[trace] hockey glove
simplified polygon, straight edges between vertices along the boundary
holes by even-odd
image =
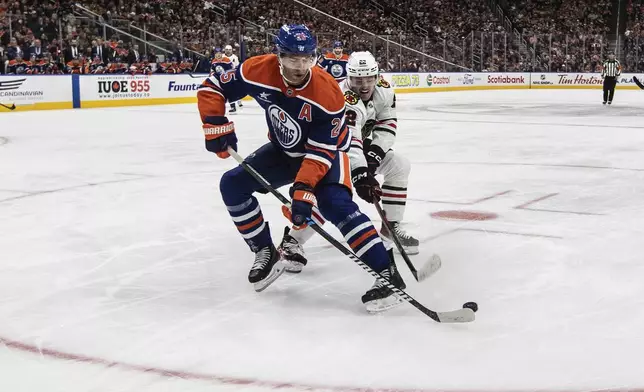
[[[376,203],[380,201],[382,195],[382,191],[378,182],[373,175],[367,168],[361,167],[352,171],[352,181],[356,192],[359,197],[369,203]]]
[[[376,171],[382,162],[386,154],[378,145],[370,144],[365,154],[369,172],[374,175]]]
[[[217,154],[217,156],[223,159],[227,158],[231,155],[227,152],[228,146],[232,147],[237,152],[237,139],[233,122],[228,122],[226,118],[222,117],[223,124],[218,125],[209,123],[203,124],[203,129],[205,136],[205,141],[206,149]]]
[[[300,228],[306,226],[308,218],[311,218],[313,206],[317,204],[316,198],[311,187],[301,182],[298,182],[293,184],[289,192],[292,199],[291,204],[291,210],[283,209],[285,216],[290,219],[296,228]]]

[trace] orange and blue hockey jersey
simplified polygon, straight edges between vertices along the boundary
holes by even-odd
[[[340,82],[346,79],[346,66],[350,57],[346,54],[342,54],[339,58],[333,52],[328,52],[325,56],[321,56],[318,62],[319,66],[327,72],[334,77],[337,82]]]
[[[269,138],[273,145],[291,157],[304,157],[296,181],[315,187],[330,169],[338,151],[347,151],[350,145],[351,135],[344,122],[344,97],[337,82],[319,67],[312,67],[309,80],[302,86],[298,88],[287,86],[281,75],[277,56],[272,54],[249,58],[235,70],[212,75],[204,81],[198,92],[198,106],[203,123],[220,124],[225,115],[225,103],[237,101],[247,95],[252,96],[265,111],[265,116],[269,131]]]
[[[218,58],[216,57],[212,60],[211,65],[211,73],[214,74],[221,74],[225,72],[233,69],[233,64],[229,58],[225,57]]]
[[[24,74],[28,74],[32,66],[31,62],[20,59],[15,59],[8,62],[7,69],[7,74],[13,74],[17,75]]]

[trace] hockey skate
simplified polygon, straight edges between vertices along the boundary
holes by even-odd
[[[240,101],[238,101],[238,104],[239,108],[243,108],[243,103],[240,99]]]
[[[398,222],[389,222],[389,224],[403,247],[403,248],[408,255],[414,255],[419,253],[419,241],[404,231]],[[393,242],[392,235],[384,224],[381,227],[380,234],[388,240]]]
[[[267,288],[271,284],[284,272],[285,266],[279,259],[279,254],[272,243],[270,245],[259,250],[255,255],[255,260],[248,276],[248,281],[254,285],[255,291],[260,292]]]
[[[303,267],[308,263],[303,249],[296,239],[289,235],[290,229],[289,227],[285,227],[284,236],[281,243],[277,249],[285,266],[285,271],[293,273],[298,273],[302,271]]]
[[[376,313],[388,310],[402,303],[402,299],[391,290],[378,280],[376,280],[373,286],[362,297],[362,301],[369,313]],[[392,260],[390,267],[381,272],[380,275],[386,279],[399,289],[404,290],[406,286],[393,261],[393,254],[390,250],[390,257]]]
[[[236,105],[235,103],[230,103],[229,114],[236,114],[237,110]]]

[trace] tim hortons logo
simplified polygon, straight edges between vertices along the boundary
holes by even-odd
[[[288,149],[294,147],[301,139],[302,133],[299,125],[289,114],[279,107],[275,105],[271,105],[268,109],[269,116],[273,127],[274,133],[278,141],[284,148]]]
[[[577,74],[574,78],[570,78],[568,74],[559,74],[559,84],[564,85],[601,85],[603,82],[601,78],[596,76],[592,75]]]

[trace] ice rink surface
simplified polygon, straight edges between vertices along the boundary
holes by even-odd
[[[14,113],[0,116],[0,392],[161,391],[356,391],[360,390],[487,391],[550,391],[643,390],[644,384],[644,91],[617,91],[613,107],[601,106],[601,91],[510,90],[407,95],[398,96],[399,131],[395,149],[413,162],[405,228],[421,239],[421,255],[411,257],[419,264],[434,251],[442,256],[443,269],[423,284],[415,283],[402,262],[398,261],[413,297],[434,310],[452,310],[471,300],[480,304],[476,322],[465,325],[436,324],[407,304],[379,316],[367,315],[359,298],[372,283],[371,277],[317,236],[306,245],[310,263],[300,275],[285,275],[260,295],[246,281],[253,257],[236,231],[222,203],[218,187],[220,175],[235,165],[232,159],[222,160],[205,150],[196,105]],[[268,141],[261,109],[251,103],[234,119],[243,156]],[[277,244],[286,222],[271,195],[258,197]],[[454,211],[495,213],[498,218],[484,221],[444,220],[439,215],[455,216]],[[376,210],[361,204],[373,218]]]

